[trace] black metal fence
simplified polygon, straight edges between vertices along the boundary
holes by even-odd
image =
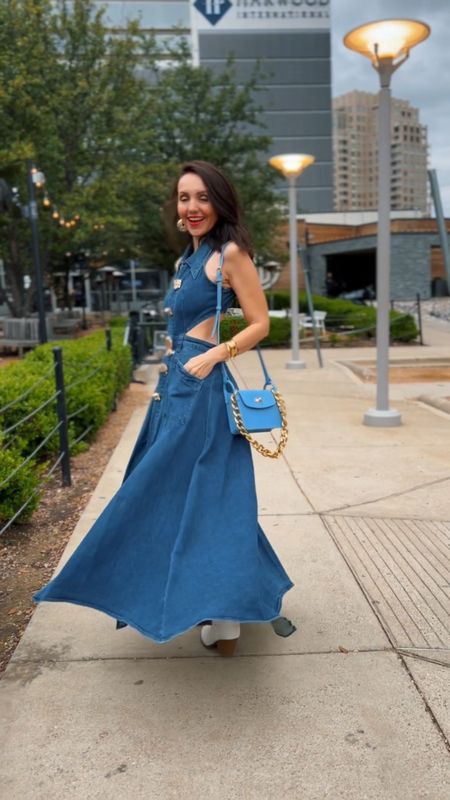
[[[167,335],[165,319],[158,315],[151,319],[144,320],[140,319],[138,312],[130,312],[129,317],[129,321],[126,328],[124,340],[124,344],[129,344],[131,349],[133,360],[133,366],[135,367],[144,362],[149,356],[154,360],[158,360],[166,348],[164,341]]]
[[[27,398],[53,374],[55,382],[55,391],[39,405],[30,412],[2,431],[2,448],[9,448],[20,437],[20,427],[31,420],[41,411],[52,404],[55,404],[58,422],[26,457],[5,476],[0,484],[0,490],[6,486],[16,474],[34,459],[38,457],[43,448],[58,431],[59,439],[58,456],[42,477],[38,485],[34,487],[25,501],[3,525],[0,530],[1,536],[20,516],[60,466],[63,486],[71,486],[70,450],[85,438],[94,426],[90,425],[69,444],[68,422],[86,410],[88,404],[79,407],[68,416],[67,411],[67,395],[72,392],[81,384],[86,382],[102,368],[102,364],[92,367],[99,355],[105,353],[105,345],[101,345],[83,365],[83,375],[65,386],[62,348],[58,346],[53,348],[54,364],[43,376],[24,392],[16,398],[0,408],[0,416],[15,405]],[[105,333],[107,351],[112,349],[111,329],[107,329]],[[113,411],[116,405],[114,401]]]

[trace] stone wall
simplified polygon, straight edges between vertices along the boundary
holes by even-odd
[[[413,220],[393,220],[391,224],[391,298],[395,300],[414,299],[418,291],[423,299],[431,297],[431,279],[446,276],[437,228],[436,220],[432,219]],[[314,292],[323,294],[327,269],[327,255],[363,251],[376,249],[376,235],[377,227],[376,223],[362,226],[307,224],[311,277]],[[289,289],[289,264],[287,262],[274,289]],[[304,221],[299,221],[298,229],[299,243],[304,246],[306,227]],[[299,269],[299,286],[304,289],[303,270]],[[288,239],[287,229],[284,238]],[[447,225],[450,230],[450,219]]]

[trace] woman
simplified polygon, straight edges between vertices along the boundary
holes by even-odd
[[[235,191],[221,171],[207,162],[195,161],[184,165],[175,191],[179,230],[185,230],[191,239],[165,301],[170,346],[161,366],[158,384],[125,473],[123,484],[59,574],[34,597],[38,600],[70,601],[98,609],[116,617],[118,628],[128,624],[158,642],[165,642],[201,623],[201,642],[207,647],[215,647],[222,655],[232,655],[240,634],[240,622],[278,621],[283,594],[293,586],[258,523],[254,474],[249,444],[243,437],[230,434],[223,394],[223,363],[235,352],[243,353],[267,335],[269,323],[266,303],[251,256],[250,239],[242,221]],[[232,340],[218,345],[212,333],[216,314],[216,273],[221,259],[223,263],[222,307],[225,311],[237,297],[249,325]]]

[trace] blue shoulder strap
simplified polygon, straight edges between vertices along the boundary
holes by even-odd
[[[220,323],[222,304],[222,287],[223,277],[222,270],[223,266],[225,249],[227,246],[228,242],[222,245],[218,268],[216,274],[217,297],[216,302],[216,312],[213,329],[211,336],[217,335],[217,343],[220,344]],[[270,385],[275,389],[277,388],[271,379],[264,361],[260,347],[256,344],[256,348],[263,372],[265,381],[264,386]]]
[[[222,246],[220,256],[219,263],[216,274],[217,297],[216,302],[216,313],[213,327],[211,337],[217,336],[217,343],[220,344],[220,322],[222,303],[222,289],[223,277],[222,270],[224,258],[224,254],[227,243]]]
[[[272,381],[269,374],[264,360],[259,345],[256,345],[256,348],[263,372],[265,380],[264,386],[271,385],[275,390],[276,388],[275,384]]]

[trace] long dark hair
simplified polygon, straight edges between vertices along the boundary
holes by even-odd
[[[176,203],[178,195],[178,182],[183,175],[193,173],[199,176],[206,187],[210,201],[218,215],[218,219],[212,230],[208,232],[206,239],[214,250],[220,250],[223,244],[230,241],[234,242],[243,250],[253,257],[253,249],[249,233],[243,221],[243,214],[235,188],[221,169],[206,161],[195,160],[183,164],[176,182],[171,202],[174,206],[175,222],[176,218]]]

